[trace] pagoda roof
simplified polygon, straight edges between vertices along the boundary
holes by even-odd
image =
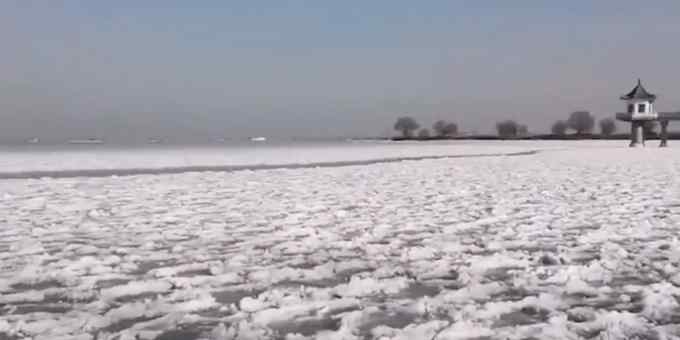
[[[656,95],[649,93],[643,86],[640,79],[638,79],[638,82],[635,88],[625,95],[620,97],[623,100],[628,100],[637,99],[653,101],[656,99]]]

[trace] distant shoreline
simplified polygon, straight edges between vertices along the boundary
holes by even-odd
[[[29,139],[21,141],[0,141],[0,148],[15,147],[78,147],[82,148],[137,147],[189,147],[193,146],[210,147],[232,146],[237,145],[243,146],[258,145],[279,145],[303,143],[344,142],[358,142],[425,141],[472,141],[477,140],[488,141],[549,140],[562,141],[589,140],[630,140],[630,133],[620,133],[609,136],[603,136],[599,134],[591,134],[577,135],[573,134],[563,135],[541,134],[512,137],[503,137],[493,134],[480,134],[449,137],[412,137],[406,138],[397,136],[337,137],[320,138],[282,137],[256,141],[236,138],[217,141],[212,139],[200,140],[177,140],[167,139],[137,140],[108,140],[100,139],[95,142],[87,140],[72,140],[62,141]],[[667,140],[680,140],[680,132],[670,132]],[[648,140],[660,139],[656,133],[644,139]]]
[[[560,135],[544,134],[542,135],[535,135],[511,137],[503,137],[496,135],[477,135],[450,137],[428,137],[424,138],[418,137],[397,137],[385,138],[385,140],[398,141],[426,141],[449,140],[496,140],[500,141],[509,140],[559,140],[564,141],[587,140],[630,140],[630,134],[616,134],[608,136],[603,136],[598,134],[570,135]],[[680,140],[680,133],[669,133],[668,138],[670,140]],[[646,140],[652,140],[659,139],[659,135],[656,134],[646,137]]]

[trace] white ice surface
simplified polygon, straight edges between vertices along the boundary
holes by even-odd
[[[560,143],[547,141],[541,142],[517,141],[512,142],[484,141],[440,141],[433,142],[343,142],[320,144],[262,145],[243,147],[208,147],[144,148],[131,149],[127,148],[37,149],[0,149],[0,173],[10,173],[39,171],[89,170],[134,169],[147,169],[197,167],[282,165],[328,163],[419,157],[456,156],[478,154],[498,154],[520,152],[536,149],[561,148]],[[586,147],[593,146],[592,142],[586,143],[573,142]],[[599,145],[612,145],[612,142],[604,141]]]
[[[427,160],[345,167],[148,175],[112,178],[0,180],[0,338],[165,339],[502,339],[677,339],[680,335],[680,231],[680,154],[677,148],[627,149],[620,142],[552,143],[509,143],[516,150],[543,150],[533,155]],[[497,146],[479,146],[473,154],[486,153]]]

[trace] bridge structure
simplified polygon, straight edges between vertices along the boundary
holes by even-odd
[[[627,103],[627,111],[616,113],[616,119],[631,123],[631,130],[630,147],[645,147],[644,125],[657,120],[661,128],[660,135],[660,147],[666,147],[668,136],[668,125],[670,121],[676,120],[680,120],[680,112],[657,112],[654,106],[657,96],[647,91],[643,86],[639,78],[637,85],[628,93],[619,98]]]

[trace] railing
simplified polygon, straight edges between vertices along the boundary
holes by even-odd
[[[656,112],[652,113],[616,113],[616,119],[625,121],[638,120],[656,120],[660,117],[659,116]],[[680,116],[679,118],[676,119],[680,119]]]
[[[658,118],[661,120],[680,120],[680,112],[661,112],[658,114]]]
[[[630,113],[616,113],[616,119],[618,120],[627,121],[631,121],[631,118],[632,114]]]

